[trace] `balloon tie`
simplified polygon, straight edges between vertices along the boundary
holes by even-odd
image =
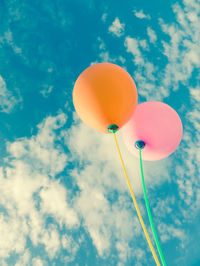
[[[156,265],[160,266],[160,264],[155,251],[152,244],[149,236],[144,223],[136,201],[136,199],[133,192],[128,176],[125,166],[120,150],[118,143],[117,138],[115,133],[113,133],[115,140],[116,145],[121,162],[125,175],[126,179],[130,192],[131,195],[136,209],[137,214],[139,219],[145,235],[151,251],[153,256],[156,263]]]
[[[140,165],[142,181],[144,194],[146,207],[150,223],[154,237],[157,248],[163,265],[166,266],[166,263],[160,246],[156,232],[153,221],[148,200],[145,184],[143,170],[142,161],[141,148],[139,148],[140,161]]]

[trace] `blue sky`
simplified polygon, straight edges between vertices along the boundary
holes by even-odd
[[[88,0],[66,1],[62,0],[46,1],[38,1],[0,0],[0,119],[1,123],[0,138],[0,265],[32,265],[36,266],[47,265],[155,265],[134,209],[123,174],[112,136],[96,132],[84,125],[76,115],[72,101],[72,93],[74,82],[82,71],[93,63],[102,62],[112,62],[125,68],[134,79],[138,90],[139,103],[152,100],[165,102],[177,111],[183,123],[183,137],[180,145],[176,151],[166,159],[156,162],[144,162],[144,171],[150,204],[159,239],[167,265],[200,265],[199,229],[200,213],[199,201],[200,197],[199,167],[200,119],[199,107],[200,95],[199,85],[200,43],[200,5],[198,0],[170,1],[100,1]],[[127,151],[119,132],[118,137],[134,191],[149,233],[153,241],[144,202],[138,160]]]

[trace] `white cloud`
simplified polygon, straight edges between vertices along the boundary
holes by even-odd
[[[29,250],[25,250],[24,254],[23,255],[22,254],[20,258],[15,265],[16,266],[25,266],[31,264],[29,263],[30,261],[30,255],[31,257],[30,252]]]
[[[195,87],[197,88],[190,88],[190,92],[189,90],[192,99],[194,100],[192,101],[199,102],[200,102],[200,86]]]
[[[120,64],[124,64],[126,60],[125,59],[125,58],[120,55],[117,57],[112,57],[109,52],[107,48],[105,43],[102,38],[98,37],[97,39],[98,45],[98,52],[97,50],[98,56],[98,60],[91,63],[91,65],[96,64],[94,63],[105,62],[110,62],[114,63],[119,64],[120,61]]]
[[[142,56],[142,54],[139,48],[139,41],[137,39],[129,37],[126,37],[125,42],[125,46],[127,49],[127,51],[131,53],[134,57],[134,63],[137,65],[144,64],[144,60]]]
[[[42,260],[38,257],[36,257],[32,259],[32,265],[35,266],[43,266],[47,265],[46,261]]]
[[[109,30],[108,28],[109,32],[113,33],[115,36],[120,37],[124,34],[124,30],[125,24],[121,23],[120,22],[118,17],[116,17],[112,24],[109,28]]]
[[[51,93],[53,89],[53,88],[52,84],[50,87],[47,83],[47,85],[45,85],[43,90],[40,91],[40,92],[43,96],[43,97],[47,98]]]
[[[107,22],[106,21],[108,14],[106,13],[104,13],[101,18],[103,22]]]
[[[174,238],[178,238],[179,241],[183,242],[186,238],[185,234],[183,230],[175,227],[175,226],[167,224],[159,224],[158,228],[160,233],[161,233],[161,240],[162,242],[166,242],[167,241],[173,237]]]
[[[200,176],[200,168],[199,170],[200,156],[199,152],[200,146],[200,114],[198,109],[200,96],[199,95],[199,85],[190,89],[190,92],[192,105],[190,109],[185,116],[188,121],[188,125],[185,127],[185,131],[183,135],[183,141],[182,149],[181,158],[184,162],[184,167],[179,167],[175,170],[178,177],[177,182],[179,189],[179,194],[182,201],[182,211],[185,218],[190,220],[194,216],[199,212],[200,208],[199,204],[200,196],[200,189],[198,183],[198,176]]]
[[[18,103],[18,101],[7,88],[4,80],[0,75],[0,111],[2,112],[9,113],[13,110],[14,106]]]
[[[22,49],[15,44],[13,40],[13,35],[11,30],[10,29],[6,31],[2,37],[0,37],[0,43],[4,43],[4,42],[8,44],[13,50],[16,54],[21,55],[22,55]]]
[[[99,59],[96,61],[91,63],[91,65],[94,64],[99,63],[99,61],[102,62],[112,62],[116,61],[112,58],[111,57],[109,53],[103,40],[99,37],[97,38],[99,53]]]
[[[189,12],[191,13],[187,13],[187,15],[188,19],[192,22],[197,22],[198,21],[198,17],[196,13],[194,12]]]
[[[78,226],[78,219],[76,214],[74,210],[69,207],[67,203],[67,196],[66,189],[58,182],[53,182],[48,186],[41,190],[40,195],[41,201],[40,205],[41,211],[42,213],[47,214],[53,215],[58,223],[59,223],[61,227],[64,223],[67,227],[72,227],[77,224]],[[68,195],[68,199],[69,201],[69,197]]]
[[[139,44],[144,50],[149,50],[149,48],[148,44],[146,40],[141,40],[140,39]]]
[[[184,1],[184,8],[177,4],[172,6],[177,18],[177,22],[170,25],[168,25],[161,21],[162,28],[165,33],[170,36],[170,43],[164,42],[163,45],[165,54],[168,60],[168,63],[164,72],[163,83],[166,87],[177,89],[179,88],[179,83],[183,84],[189,89],[191,106],[187,111],[185,104],[185,99],[183,99],[183,105],[182,110],[184,110],[184,116],[187,120],[187,124],[184,127],[184,131],[181,148],[179,155],[184,162],[184,167],[179,165],[176,169],[178,189],[182,204],[181,204],[180,208],[184,217],[188,220],[199,212],[199,196],[200,192],[198,184],[198,176],[200,175],[199,166],[200,158],[199,151],[200,145],[199,147],[200,136],[199,132],[200,128],[199,105],[200,96],[199,95],[199,85],[198,76],[195,77],[194,72],[199,69],[200,59],[200,49],[199,51],[200,35],[199,27],[200,21],[200,10],[199,1],[193,0],[189,1]],[[193,77],[193,82],[198,84],[195,86],[191,86],[191,77]]]
[[[59,251],[60,247],[60,243],[59,234],[56,228],[52,225],[53,226],[48,226],[50,227],[46,230],[41,239],[41,242],[45,245],[45,249],[48,254],[49,257],[51,258],[55,257],[56,253]]]
[[[199,48],[200,38],[199,28],[200,18],[199,14],[200,10],[196,0],[185,2],[184,8],[177,4],[173,5],[173,10],[176,16],[177,20],[175,23],[167,24],[161,19],[159,20],[162,31],[169,36],[170,41],[161,41],[163,48],[162,53],[158,54],[156,60],[150,60],[148,52],[152,51],[147,49],[145,51],[141,44],[141,40],[127,36],[125,40],[125,46],[128,52],[133,55],[133,61],[136,66],[133,76],[138,87],[139,94],[149,100],[161,100],[169,96],[171,89],[175,91],[179,89],[180,85],[189,86],[189,81],[193,74],[195,69],[197,69],[200,63],[200,52]],[[153,44],[158,43],[157,34],[149,27],[147,27],[147,33],[149,36],[149,42]],[[160,57],[163,58],[163,54],[167,59],[167,63],[162,68],[158,67],[160,60],[157,64],[153,63]]]
[[[147,33],[149,37],[150,42],[154,44],[157,40],[157,36],[154,30],[149,27],[147,27]]]
[[[158,73],[159,68],[149,61],[148,58],[144,52],[144,47],[141,42],[143,40],[139,40],[128,36],[128,37],[125,38],[125,42],[124,44],[126,48],[127,52],[131,53],[133,57],[133,61],[136,66],[136,69],[133,75],[133,79],[135,80],[138,91],[140,95],[144,97],[148,100],[160,100],[168,96],[169,92],[169,90],[165,88],[161,83],[161,85],[159,84],[159,90],[155,88],[158,86],[158,85],[157,83],[161,81],[157,77],[162,74]],[[145,52],[149,50],[145,49]]]
[[[28,232],[26,221],[19,217],[17,217],[16,212],[13,207],[12,212],[12,216],[10,215],[11,211],[7,209],[9,216],[1,214],[0,219],[0,232],[1,236],[0,241],[0,257],[3,258],[8,258],[10,253],[11,252],[22,253],[24,250],[26,242],[26,238],[25,236]],[[7,207],[4,204],[5,208]],[[9,206],[11,210],[11,206]]]
[[[65,254],[67,253],[63,259],[63,260],[66,265],[70,262],[74,261],[75,260],[75,256],[79,248],[79,244],[80,244],[82,240],[81,237],[75,241],[74,241],[72,237],[68,235],[63,235],[61,240],[63,251],[64,249]]]
[[[62,245],[63,249],[67,250],[70,255],[71,253],[71,256],[76,253],[76,251],[78,247],[77,243],[73,240],[71,236],[65,235],[63,235],[62,238]]]
[[[194,0],[193,2],[185,2],[187,3],[184,8],[181,7],[177,4],[173,6],[174,13],[176,14],[177,19],[177,23],[169,25],[165,24],[161,19],[160,23],[164,32],[171,37],[170,43],[164,42],[163,41],[164,53],[168,59],[168,63],[165,70],[163,82],[164,86],[168,87],[171,83],[174,89],[178,89],[179,82],[185,85],[189,83],[188,82],[195,68],[198,68],[200,61],[200,53],[199,49],[200,37],[199,28],[200,18],[199,14],[200,10],[199,6],[197,6],[197,1]],[[198,8],[194,9],[195,5]]]
[[[18,265],[28,264],[25,262],[28,257],[25,252],[27,235],[34,246],[43,244],[48,255],[52,258],[61,250],[61,243],[59,229],[75,229],[80,225],[76,211],[72,207],[71,192],[62,186],[59,182],[55,180],[55,175],[64,169],[67,159],[65,154],[61,147],[58,143],[60,131],[66,121],[66,116],[60,113],[57,117],[47,117],[38,127],[39,129],[37,135],[27,138],[19,139],[11,143],[7,143],[7,150],[10,155],[5,161],[6,163],[4,168],[0,168],[0,205],[3,209],[0,216],[0,258],[8,258],[12,251],[21,256]],[[45,225],[49,216],[54,220],[53,224]]]
[[[138,11],[134,10],[133,12],[136,17],[140,19],[146,19],[150,20],[151,19],[150,15],[148,15],[144,14],[143,10]]]
[[[53,176],[62,171],[66,165],[67,160],[67,156],[62,150],[62,148],[57,145],[57,149],[55,149],[54,144],[55,139],[56,135],[54,131],[60,127],[64,124],[66,120],[66,116],[64,114],[60,114],[57,118],[53,117],[48,117],[44,122],[39,125],[39,132],[37,136],[34,136],[30,139],[25,138],[18,140],[13,143],[8,143],[7,148],[11,155],[18,159],[22,159],[30,164],[34,162],[34,169],[40,169],[40,172]]]
[[[0,265],[3,266],[9,266],[6,262],[6,261],[1,258],[0,259]]]

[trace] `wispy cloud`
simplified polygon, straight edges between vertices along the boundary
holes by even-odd
[[[21,258],[18,262],[19,265],[27,264],[26,260],[30,257],[26,251],[26,242],[28,236],[33,246],[44,245],[44,249],[50,258],[52,258],[63,249],[65,249],[65,245],[61,242],[61,236],[60,231],[63,227],[68,229],[77,228],[79,225],[79,219],[76,212],[72,207],[71,198],[71,192],[66,189],[59,181],[55,179],[56,174],[62,171],[66,165],[66,155],[59,144],[54,143],[57,138],[56,131],[59,131],[66,121],[66,117],[63,113],[55,117],[49,117],[42,122],[38,127],[38,134],[29,138],[19,139],[12,143],[7,143],[7,149],[10,155],[5,161],[7,166],[1,168],[0,191],[1,194],[0,205],[4,207],[0,217],[0,229],[1,233],[0,246],[0,254],[1,258],[8,258],[11,253],[21,254]],[[47,222],[48,217],[52,217],[53,222],[49,224]]]
[[[159,230],[161,234],[161,239],[164,243],[165,242],[173,237],[173,238],[177,238],[180,242],[181,239],[182,243],[186,237],[183,230],[179,229],[178,226],[176,228],[174,225],[164,224],[160,224],[158,227]]]
[[[160,21],[161,26],[163,31],[170,37],[170,43],[164,42],[163,40],[164,54],[168,59],[168,63],[165,70],[163,82],[166,87],[173,83],[173,89],[178,89],[178,83],[187,84],[195,68],[198,68],[200,61],[200,53],[199,49],[200,35],[199,29],[200,15],[200,8],[194,9],[194,6],[198,3],[195,0],[191,2],[185,2],[185,7],[183,8],[177,4],[173,6],[174,13],[176,14],[177,19],[177,23],[172,24],[168,25],[161,20]],[[192,15],[193,19],[190,19]]]
[[[76,242],[70,235],[65,234],[64,236],[63,234],[61,241],[63,249],[67,251],[67,253],[69,254],[65,255],[64,260],[65,264],[69,263],[69,262],[73,261],[77,251],[79,249],[79,245],[81,245],[82,239],[80,238],[79,237],[78,242],[76,238]]]
[[[41,258],[35,257],[37,258],[33,258],[32,261],[32,265],[35,266],[46,266],[47,264],[45,261],[40,259]]]
[[[132,54],[134,63],[137,65],[137,70],[134,75],[136,81],[142,89],[138,91],[143,96],[150,100],[152,96],[158,100],[165,98],[169,95],[170,89],[177,90],[179,86],[189,84],[189,81],[193,74],[193,71],[200,65],[200,53],[199,51],[200,35],[198,27],[200,18],[199,13],[199,7],[195,4],[198,3],[194,0],[191,2],[185,2],[185,7],[183,8],[177,4],[173,6],[173,10],[177,18],[177,21],[168,25],[161,19],[159,21],[163,33],[170,37],[170,42],[160,40],[163,48],[160,54],[161,58],[167,58],[167,63],[160,70],[160,61],[157,66],[150,58],[149,60],[148,49],[145,53],[140,43],[141,40],[127,36],[125,42],[125,46],[128,52]],[[147,33],[149,37],[149,41],[154,44],[157,40],[156,33],[149,27],[147,27]],[[154,89],[159,86],[159,92]],[[196,10],[193,6],[197,6]]]
[[[29,264],[30,263],[30,259],[31,255],[30,256],[30,252],[27,248],[27,250],[25,250],[24,254],[20,256],[20,257],[16,264],[14,265],[17,266],[24,266]]]
[[[104,13],[101,18],[103,22],[107,22],[106,21],[108,14],[106,13]]]
[[[194,73],[199,67],[200,59],[200,49],[199,51],[200,35],[199,27],[200,19],[200,7],[197,0],[190,1],[185,1],[185,5],[184,8],[177,4],[173,8],[177,18],[177,24],[167,25],[161,21],[161,25],[165,33],[169,35],[171,39],[170,43],[163,42],[166,55],[169,61],[166,67],[163,83],[167,86],[172,86],[176,89],[178,89],[178,84],[181,83],[189,88],[191,105],[188,109],[185,109],[185,115],[188,122],[185,126],[185,130],[183,136],[183,141],[181,157],[184,162],[184,167],[179,166],[176,170],[176,173],[178,177],[177,182],[179,189],[179,193],[183,203],[190,209],[189,213],[183,205],[182,211],[185,218],[190,219],[192,213],[190,212],[197,213],[199,209],[199,205],[198,203],[200,190],[198,186],[199,166],[200,159],[199,154],[199,144],[200,136],[199,132],[200,126],[199,107],[199,91],[200,85],[197,77]],[[190,82],[191,77],[193,77],[193,83]],[[190,85],[196,82],[196,86]]]
[[[137,70],[136,70],[133,75],[135,82],[136,80],[137,87],[139,91],[139,94],[149,100],[154,99],[160,100],[163,98],[168,96],[170,90],[166,90],[162,84],[161,85],[159,84],[159,90],[155,90],[155,88],[158,84],[157,83],[161,81],[157,79],[157,75],[159,75],[158,70],[158,66],[156,66],[150,61],[146,55],[148,52],[147,46],[143,46],[143,40],[138,39],[128,36],[125,38],[125,42],[124,44],[126,48],[127,52],[131,53],[133,57],[133,61],[135,65]]]
[[[39,92],[46,98],[50,95],[53,89],[53,86],[49,86],[47,85],[43,87],[46,87]]]
[[[16,53],[16,54],[21,56],[22,54],[22,49],[16,45],[13,39],[13,35],[11,30],[9,29],[2,35],[4,36],[0,37],[0,44],[3,43],[3,44],[6,43],[13,49],[14,53]]]
[[[102,62],[111,62],[115,63],[120,62],[120,64],[124,64],[125,60],[125,58],[120,55],[116,57],[111,56],[110,52],[109,52],[103,39],[99,37],[97,38],[98,48],[98,52],[97,50],[98,56],[98,60],[94,62],[92,62],[92,64]]]
[[[0,110],[1,112],[10,113],[18,102],[18,101],[7,88],[6,84],[3,78],[0,75]]]
[[[126,47],[128,52],[130,52],[134,57],[134,63],[137,65],[143,65],[144,63],[144,58],[143,58],[141,50],[139,49],[139,45],[140,45],[138,40],[134,38],[128,37],[126,37],[125,44]]]
[[[146,19],[150,20],[151,19],[150,15],[146,15],[143,10],[138,10],[140,11],[134,10],[133,12],[136,17],[140,19]]]
[[[149,39],[151,43],[155,43],[157,40],[157,36],[154,30],[149,27],[147,27],[147,33],[149,37]]]
[[[109,32],[114,34],[115,36],[120,37],[124,34],[124,30],[125,24],[120,22],[119,18],[117,17],[116,17],[112,24],[109,28],[109,30],[108,28]]]

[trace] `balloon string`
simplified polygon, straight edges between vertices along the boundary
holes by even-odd
[[[114,135],[116,145],[119,155],[121,162],[125,175],[128,186],[134,203],[137,213],[139,219],[148,243],[151,251],[155,260],[156,264],[159,266],[160,266],[160,264],[155,251],[151,242],[147,231],[144,223],[140,213],[139,208],[136,201],[131,185],[129,180],[128,176],[121,153],[119,147],[116,135],[115,136],[115,132],[113,135]]]
[[[139,147],[140,161],[140,165],[142,180],[144,194],[146,207],[150,223],[153,233],[157,248],[163,265],[166,266],[166,263],[160,246],[156,232],[153,221],[151,213],[149,204],[145,185],[143,170],[142,161],[141,149]]]

